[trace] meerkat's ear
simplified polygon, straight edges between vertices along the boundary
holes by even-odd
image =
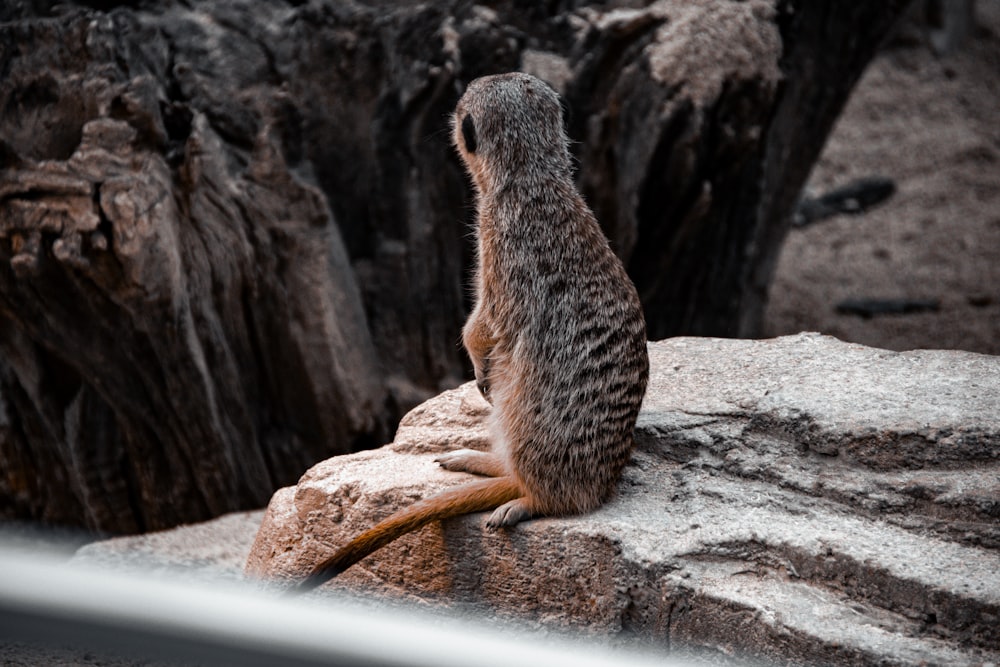
[[[477,146],[477,141],[475,124],[473,118],[468,114],[462,119],[461,126],[461,130],[466,150],[470,153],[475,153]]]

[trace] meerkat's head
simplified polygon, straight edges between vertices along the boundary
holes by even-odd
[[[480,192],[488,192],[513,179],[539,178],[546,174],[570,175],[571,167],[567,137],[563,127],[562,112],[558,96],[548,85],[531,75],[517,72],[479,78],[471,82],[457,105],[453,119],[453,141]]]

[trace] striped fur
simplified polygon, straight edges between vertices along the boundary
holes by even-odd
[[[433,520],[496,508],[486,525],[493,530],[534,516],[575,514],[593,510],[610,497],[633,446],[633,430],[649,377],[644,318],[636,291],[574,183],[558,97],[546,84],[528,74],[514,73],[473,80],[456,107],[453,139],[477,189],[477,243],[476,304],[462,332],[483,395],[491,402],[492,453],[461,450],[438,458],[446,469],[493,476],[420,501],[365,532],[316,569],[302,588],[323,582],[392,540]]]

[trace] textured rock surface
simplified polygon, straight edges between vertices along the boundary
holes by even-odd
[[[888,352],[807,334],[765,341],[682,338],[651,344],[652,382],[637,429],[639,446],[615,499],[597,512],[578,518],[536,520],[493,535],[484,531],[485,514],[426,527],[366,559],[322,590],[347,590],[478,607],[487,612],[611,635],[638,635],[660,644],[709,646],[726,652],[817,664],[980,664],[1000,659],[1000,357],[943,351]],[[486,408],[469,384],[423,404],[406,417],[392,446],[330,460],[313,467],[294,488],[281,489],[272,499],[246,565],[250,576],[295,576],[361,529],[415,499],[466,479],[437,468],[433,453],[457,447],[487,445],[480,421]]]

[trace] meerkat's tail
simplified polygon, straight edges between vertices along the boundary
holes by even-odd
[[[355,538],[329,558],[317,566],[309,576],[295,587],[292,592],[299,593],[313,589],[338,575],[368,555],[388,544],[405,534],[418,529],[430,522],[476,512],[491,510],[523,495],[523,491],[513,478],[506,476],[479,480],[429,497],[395,513]]]

